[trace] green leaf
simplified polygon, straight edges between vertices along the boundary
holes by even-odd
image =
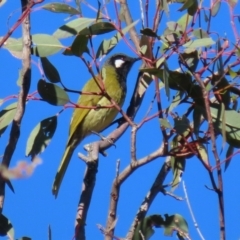
[[[224,170],[226,171],[230,164],[232,159],[232,156],[234,152],[234,147],[230,145],[228,148],[227,152],[226,153],[226,157],[227,161],[225,163],[225,169]]]
[[[182,12],[182,11],[187,9],[191,7],[194,3],[194,0],[186,0],[180,9],[177,10],[181,12]]]
[[[17,39],[13,38],[8,38],[6,42],[4,43],[3,48],[8,49],[10,51],[20,51],[21,53],[22,49],[22,38]],[[3,37],[1,37],[0,39],[1,41]]]
[[[169,75],[168,80],[169,88],[176,90],[178,90],[183,91],[183,90],[188,92],[189,90],[192,86],[192,79],[190,74],[186,73],[182,73],[177,71],[172,71],[170,70],[168,71]],[[164,82],[164,80],[163,69],[149,68],[144,68],[139,70],[141,72],[146,72],[150,74],[154,75],[161,79],[162,82]]]
[[[34,157],[34,156],[43,152],[49,144],[55,132],[57,125],[57,116],[52,116],[54,117],[50,117],[43,120],[41,122],[37,124],[30,134],[29,138],[28,138],[26,150],[26,156],[30,156]]]
[[[229,109],[225,109],[225,119],[223,118],[222,109],[219,105],[214,105],[210,108],[212,119],[213,117],[214,126],[221,134],[222,132],[223,125],[225,125],[226,138],[226,142],[231,146],[235,147],[236,148],[240,148],[240,123],[239,118],[240,120],[240,115],[237,111]]]
[[[196,104],[195,105],[193,112],[193,126],[194,132],[197,138],[198,138],[199,134],[199,130],[201,123],[202,110],[202,106],[200,106]]]
[[[0,236],[5,236],[7,235],[10,239],[14,239],[14,231],[12,223],[9,220],[9,219],[2,214],[0,214]]]
[[[167,0],[160,0],[161,4],[160,2],[161,6],[162,10],[163,10],[168,17],[169,17],[169,5]]]
[[[215,17],[219,11],[220,9],[221,4],[221,0],[216,0],[218,1],[214,2],[213,6],[211,8],[210,12],[212,17]]]
[[[171,159],[171,165],[173,173],[173,179],[171,185],[171,191],[174,191],[178,186],[181,181],[183,172],[184,172],[185,168],[186,161],[184,157],[176,157],[172,156]]]
[[[45,101],[52,105],[61,106],[69,102],[69,98],[66,92],[61,88],[54,84],[45,82],[44,80],[40,79],[38,83],[38,92],[39,94],[43,99]]]
[[[148,28],[145,28],[139,31],[144,35],[152,37],[159,37],[157,35],[152,29]]]
[[[183,32],[185,31],[187,27],[191,22],[193,17],[191,16],[187,13],[182,16],[181,17],[177,22],[178,24],[181,28]]]
[[[181,58],[179,58],[182,63],[185,62],[186,62],[191,71],[193,71],[194,72],[197,68],[199,60],[199,55],[197,50],[194,50],[188,53],[185,53],[187,52],[181,54]],[[182,57],[185,60],[183,61],[182,62]]]
[[[144,239],[145,240],[146,240],[150,239],[152,235],[153,235],[155,231],[152,229],[154,225],[156,227],[161,227],[164,223],[164,222],[163,218],[159,215],[150,215],[152,216],[145,217],[137,226],[134,232],[133,240],[141,240],[143,239],[142,236],[144,236]]]
[[[170,105],[167,110],[167,112],[172,112],[173,109],[178,106],[181,101],[182,98],[184,94],[184,91],[178,91],[175,96],[174,96],[172,101]]]
[[[66,38],[72,36],[77,35],[79,32],[87,27],[95,21],[95,19],[91,18],[78,18],[74,20],[73,20],[62,26],[54,32],[53,36],[60,39],[62,38]]]
[[[82,35],[78,35],[74,40],[73,45],[72,43],[71,50],[72,54],[78,57],[82,55],[85,52],[89,52],[87,45],[88,43],[88,38],[89,40],[88,36]]]
[[[95,23],[88,27],[87,27],[79,32],[79,35],[99,35],[111,32],[117,29],[115,27],[112,23],[108,22],[105,22],[99,21]]]
[[[208,38],[209,38],[209,36],[205,30],[204,32],[204,30],[200,28],[195,30],[194,29],[193,34],[194,36],[199,39]]]
[[[161,118],[159,119],[160,123],[160,126],[166,128],[172,129],[172,127],[168,121],[167,118]]]
[[[36,35],[32,35],[32,41],[33,45],[32,50],[34,55],[41,57],[46,57],[50,55],[52,55],[58,52],[65,47],[60,43],[58,39],[50,35],[44,34],[34,34]]]
[[[53,83],[61,82],[61,79],[59,74],[57,70],[51,62],[46,58],[40,58],[44,73],[48,80]]]
[[[181,135],[188,130],[190,123],[188,119],[184,114],[182,117],[178,117],[174,118],[174,128],[177,134]]]
[[[202,161],[207,165],[209,165],[209,162],[207,150],[205,146],[201,142],[197,142],[199,143],[196,143],[196,148],[197,146],[198,153]]]
[[[188,8],[188,13],[190,16],[194,16],[198,9],[198,0],[193,0],[193,4]]]
[[[0,112],[0,136],[2,136],[2,135],[6,129],[7,127],[12,121],[15,115],[17,107],[17,103],[16,102],[9,105],[4,109]]]
[[[22,85],[23,74],[22,73],[22,69],[23,68],[19,69],[18,74],[17,85],[20,86]]]
[[[160,68],[165,61],[167,59],[163,56],[164,57],[159,58],[156,63],[156,68]]]
[[[170,95],[169,82],[169,75],[170,75],[168,67],[166,61],[165,61],[163,65],[163,81],[165,85],[165,89],[166,95],[168,97],[168,101],[170,99]]]
[[[231,77],[233,79],[238,76],[237,72],[233,71],[229,66],[228,69],[229,74]]]
[[[73,15],[80,14],[80,12],[76,9],[67,4],[63,3],[59,3],[55,2],[56,3],[52,2],[54,3],[49,3],[42,6],[41,8],[42,8],[49,11],[56,13],[65,13]]]
[[[168,236],[172,236],[172,234],[176,229],[181,236],[182,236],[182,232],[183,233],[187,235],[189,231],[188,229],[188,225],[186,221],[181,215],[177,214],[169,216],[168,214],[165,214],[165,218],[166,218],[164,225],[165,229],[164,231],[164,235]],[[180,230],[181,232],[178,231]]]
[[[108,54],[109,52],[113,50],[113,49],[118,43],[122,38],[122,35],[118,32],[117,34],[112,37],[112,38],[107,40],[103,40],[99,47],[97,51],[96,57],[98,58]],[[136,21],[129,25],[123,29],[122,30],[122,34],[124,35],[133,27],[137,24],[139,20],[136,20]]]
[[[201,39],[191,40],[185,44],[184,43],[183,47],[188,48],[193,48],[204,47],[208,47],[216,43],[211,39],[213,38],[203,38]]]

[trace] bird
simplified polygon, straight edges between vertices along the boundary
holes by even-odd
[[[112,104],[109,99],[103,95],[105,94],[95,95],[80,94],[77,104],[80,106],[89,107],[98,107],[94,109],[86,108],[75,108],[71,119],[68,138],[64,153],[54,180],[52,190],[53,196],[57,197],[62,181],[74,151],[83,139],[93,132],[97,132],[98,133],[105,129],[114,119],[118,113],[118,111],[115,107],[105,108],[101,108],[101,106],[109,106]],[[100,88],[102,79],[105,91],[121,108],[125,100],[127,89],[126,80],[129,72],[134,63],[141,58],[134,58],[121,53],[113,55],[106,60],[100,71],[101,77],[97,75],[87,81],[82,90],[83,93],[91,92],[96,93],[102,92]],[[99,85],[96,82],[97,81]]]

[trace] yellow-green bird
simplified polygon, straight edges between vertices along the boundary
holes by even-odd
[[[67,145],[55,178],[52,190],[56,198],[63,178],[71,158],[75,149],[86,136],[90,135],[93,131],[100,132],[106,128],[114,119],[118,113],[117,109],[114,107],[110,108],[98,108],[97,110],[91,109],[75,108],[70,125],[69,135]],[[103,82],[105,90],[110,97],[120,106],[122,106],[124,102],[126,94],[126,78],[134,62],[140,58],[133,58],[123,54],[115,54],[106,60],[100,72]],[[108,106],[112,104],[107,98],[101,95],[80,95],[79,99],[77,103],[79,105],[88,107],[101,106]],[[99,93],[100,89],[96,82],[97,79],[101,87],[100,78],[101,77],[97,76],[88,81],[83,88],[81,92],[92,92]]]

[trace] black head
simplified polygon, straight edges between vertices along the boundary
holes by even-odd
[[[110,65],[114,67],[119,75],[125,78],[127,77],[128,73],[130,70],[133,64],[138,60],[141,60],[138,58],[133,58],[128,56],[124,54],[119,54],[121,53],[113,55],[106,61],[105,65]]]

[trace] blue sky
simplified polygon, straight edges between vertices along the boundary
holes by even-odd
[[[54,198],[51,192],[52,183],[65,147],[72,110],[67,108],[58,118],[57,130],[50,144],[41,156],[43,164],[39,166],[31,177],[23,180],[16,180],[12,181],[15,191],[15,195],[7,188],[6,199],[3,214],[9,218],[15,229],[15,237],[28,236],[35,240],[47,239],[47,226],[51,224],[53,239],[72,239],[74,235],[74,222],[85,165],[82,161],[77,158],[77,152],[83,152],[83,145],[97,139],[96,135],[85,139],[78,148],[72,159],[64,179],[57,199]],[[108,149],[108,158],[100,156],[99,169],[92,201],[88,215],[86,230],[88,239],[104,239],[95,224],[105,225],[106,221],[110,197],[111,184],[115,176],[116,163],[117,159],[121,160],[121,171],[130,163],[130,128],[117,143],[117,147]],[[216,194],[206,189],[205,185],[212,187],[207,173],[200,162],[196,158],[192,158],[187,161],[186,171],[183,176],[187,188],[188,194],[196,219],[205,239],[219,239],[218,202]],[[134,172],[128,180],[123,184],[117,213],[118,219],[115,235],[121,237],[125,236],[133,220],[139,206],[154,180],[165,159],[160,158]],[[227,239],[239,239],[240,235],[239,227],[240,195],[238,183],[239,175],[237,170],[240,166],[236,156],[223,176],[224,180],[224,186]],[[22,124],[21,136],[12,160],[12,167],[20,160],[26,159],[25,154],[26,144],[29,134],[39,121],[56,114],[63,107],[55,107],[41,101],[29,101]],[[58,70],[65,85],[72,89],[81,89],[85,82],[91,76],[78,57],[66,57],[59,53],[48,57]],[[19,89],[16,83],[21,62],[10,55],[8,51],[0,48],[0,99],[17,94]],[[159,194],[152,205],[148,214],[180,214],[188,221],[191,239],[199,239],[195,229],[185,201],[177,201],[170,197]],[[145,156],[158,148],[161,138],[158,119],[153,119],[140,129],[137,136],[137,158]],[[31,14],[32,34],[41,33],[51,34],[58,28],[69,20],[67,14],[55,14],[38,9]],[[9,26],[13,25],[20,15],[20,1],[7,1],[5,5],[0,8],[0,36],[4,36],[8,30],[7,22],[9,17]],[[228,16],[229,12],[227,4],[222,4],[220,14],[212,21],[212,30],[219,32],[221,36],[225,35],[234,42]],[[127,108],[135,84],[135,80],[141,63],[137,62],[133,67],[128,77],[128,93],[123,109]],[[136,118],[136,122],[140,122],[145,115],[154,94],[154,88],[153,83],[147,91],[146,96]],[[175,21],[184,13],[175,12],[179,5],[171,7],[169,17],[164,16],[163,21],[158,32],[160,35],[166,26],[166,21]],[[32,70],[32,81],[30,93],[37,89],[37,82],[42,76],[34,64]],[[130,9],[134,7],[133,19],[140,19],[139,1],[129,1]],[[133,52],[122,42],[111,53],[123,52],[135,57]],[[3,153],[9,137],[9,127],[1,138],[0,152]],[[155,240],[164,238],[162,229],[155,229],[155,235],[150,239]],[[95,46],[99,45],[100,41],[113,35],[113,32],[94,39]],[[85,17],[95,17],[95,13],[84,6]],[[174,193],[179,196],[185,197],[181,185]],[[12,36],[17,38],[21,37],[21,30],[19,27]],[[177,66],[177,62],[169,61],[169,67],[174,70]],[[78,95],[69,93],[71,100],[76,102]],[[68,39],[61,42],[67,47],[73,39]],[[169,174],[166,183],[170,182],[173,175]],[[103,133],[107,135],[113,128],[109,128]],[[110,2],[111,16],[115,16]],[[10,101],[1,106],[3,108],[14,101]],[[163,105],[167,108],[169,104],[166,99]],[[152,110],[154,114],[158,110],[155,105]],[[225,159],[225,151],[222,152],[221,159]],[[92,1],[88,3],[97,6],[96,1]],[[137,27],[138,32],[141,27],[140,22]],[[234,12],[239,12],[239,5]],[[179,108],[178,115],[183,114]],[[220,150],[221,144],[221,139],[218,143]],[[37,58],[33,56],[33,60],[37,62]],[[209,153],[211,157],[211,150],[209,146]]]

